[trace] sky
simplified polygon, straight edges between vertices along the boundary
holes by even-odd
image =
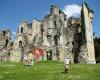
[[[47,15],[49,13],[51,5],[54,4],[56,5],[67,14],[67,18],[71,17],[72,16],[76,17],[80,15],[81,6],[83,1],[83,0],[4,0],[0,0],[0,30],[10,29],[11,30],[13,35],[15,35],[15,34],[18,29],[19,24],[24,20],[28,20],[31,23],[33,19],[34,18],[38,18],[36,19],[42,20],[46,14]],[[100,3],[100,0],[84,0],[86,2],[89,6],[91,8],[94,10],[93,28],[93,33],[94,31],[96,36],[100,36],[100,29],[99,31],[100,21],[99,23],[100,19],[100,11],[99,7]]]

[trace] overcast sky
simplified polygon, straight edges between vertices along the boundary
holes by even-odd
[[[21,21],[24,21],[22,20],[26,19],[30,22],[32,22],[33,17],[34,18],[38,18],[36,19],[42,20],[45,15],[48,14],[51,5],[54,4],[56,5],[66,13],[68,18],[72,16],[75,16],[76,17],[80,15],[81,6],[82,4],[82,0],[0,0],[0,30],[9,29],[12,31],[13,35],[15,35],[15,34],[18,29],[18,27]],[[89,6],[90,7],[94,10],[94,14],[93,27],[93,31],[97,34],[95,35],[100,36],[100,29],[99,31],[100,27],[99,29],[100,25],[100,11],[99,7],[100,3],[100,0],[85,0]]]

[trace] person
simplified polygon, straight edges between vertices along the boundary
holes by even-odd
[[[28,53],[30,54],[25,54],[24,57],[24,65],[27,66],[31,66],[35,63],[33,61],[33,57],[32,53]]]
[[[28,64],[28,60],[27,62],[28,58],[26,54],[24,54],[24,65],[27,65]]]
[[[28,57],[28,65],[31,66],[33,65],[33,56],[31,51],[30,50]]]
[[[67,56],[66,58],[65,56],[64,63],[64,68],[66,69],[64,69],[66,74],[67,72],[68,74],[68,70],[70,62],[70,58]]]

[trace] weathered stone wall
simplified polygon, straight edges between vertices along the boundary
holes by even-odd
[[[11,56],[11,61],[23,61],[24,57],[24,55],[28,55],[30,51],[31,51],[36,47],[41,47],[42,43],[42,34],[41,29],[42,31],[42,26],[41,21],[34,19],[32,23],[28,23],[27,21],[22,22],[19,27],[18,31],[16,35],[16,38],[14,42],[13,49]]]
[[[86,57],[87,59],[87,63],[95,63],[95,55],[94,46],[93,37],[92,26],[93,12],[88,6],[85,2],[84,2],[82,6],[82,13],[81,17],[82,15],[81,19],[82,23],[82,27],[83,31],[82,29],[83,37],[83,41],[84,39],[83,44],[84,45],[85,44],[86,45],[87,53],[88,56]],[[84,55],[86,55],[85,52]]]
[[[44,29],[43,36],[43,42],[44,50],[47,51],[47,57],[48,55],[49,54],[50,54],[49,57],[51,57],[51,60],[59,60],[61,58],[59,54],[60,54],[61,43],[60,42],[60,37],[62,33],[61,34],[61,29],[64,25],[64,23],[66,16],[59,8],[54,5],[52,5],[51,8],[51,13],[44,17],[43,24],[43,31]],[[49,50],[49,53],[48,52]]]
[[[11,39],[11,31],[9,30],[4,30],[0,32],[0,61],[6,61],[10,60],[10,54],[11,52],[10,53],[11,49],[11,45],[12,47],[11,42],[12,44]]]
[[[70,17],[72,18],[67,19],[65,13],[56,6],[54,5],[51,6],[51,9],[49,14],[45,16],[43,20],[42,21],[35,19],[33,19],[32,23],[30,23],[27,21],[26,20],[22,22],[19,26],[18,30],[16,34],[16,38],[14,42],[13,41],[13,46],[10,46],[11,42],[11,36],[8,30],[7,36],[2,36],[5,34],[1,32],[0,35],[2,38],[0,38],[0,49],[2,53],[8,52],[6,53],[11,55],[10,56],[11,61],[22,61],[24,60],[24,56],[26,55],[28,56],[31,51],[35,49],[34,48],[38,47],[43,49],[45,54],[43,55],[45,56],[40,57],[39,60],[58,60],[63,61],[64,59],[64,57],[69,56],[71,60],[72,64],[74,62],[78,62],[89,63],[93,62],[95,63],[94,45],[93,41],[92,28],[92,20],[93,16],[92,12],[87,5],[83,3],[82,9],[81,18],[76,18]],[[6,40],[10,41],[8,42],[10,43],[6,45]],[[2,59],[8,59],[7,55],[6,57]],[[6,51],[6,47],[7,49],[9,51]],[[0,54],[2,54],[1,52]],[[14,48],[11,48],[12,47]]]

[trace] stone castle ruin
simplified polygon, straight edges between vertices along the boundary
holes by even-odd
[[[4,60],[9,61],[7,60],[14,61],[23,61],[24,57],[24,55],[28,55],[30,51],[31,51],[38,47],[44,50],[45,54],[38,59],[41,60],[58,60],[63,61],[64,57],[68,55],[70,56],[71,60],[71,62],[75,62],[75,63],[79,62],[86,63],[95,63],[94,43],[93,40],[92,22],[93,18],[93,10],[91,10],[85,2],[83,2],[82,7],[81,14],[80,18],[76,18],[72,17],[68,19],[66,17],[65,13],[56,6],[54,5],[51,6],[50,13],[46,15],[42,21],[35,19],[33,19],[32,23],[30,23],[27,21],[26,20],[21,23],[20,24],[18,30],[16,34],[16,37],[14,42],[11,42],[11,31],[8,30],[0,31],[0,60]]]

